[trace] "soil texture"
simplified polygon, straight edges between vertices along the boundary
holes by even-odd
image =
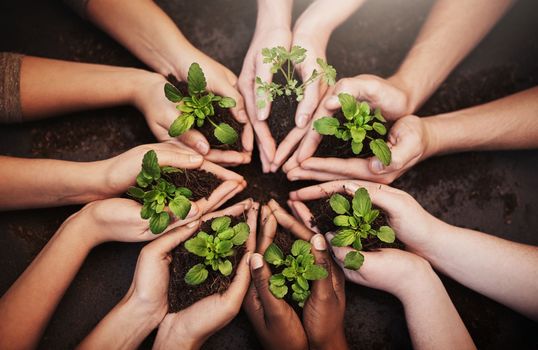
[[[202,198],[208,198],[213,192],[222,182],[217,176],[204,170],[194,169],[185,169],[184,171],[165,175],[171,183],[172,182],[176,187],[186,187],[192,191],[192,195],[191,200],[196,201]]]
[[[271,133],[276,142],[277,145],[281,143],[288,134],[295,126],[295,116],[298,104],[295,95],[288,96],[282,95],[275,98],[271,105],[271,110],[267,122]],[[287,81],[279,74],[274,76],[274,82],[284,85]],[[297,79],[301,85],[301,82],[297,76],[294,77]]]

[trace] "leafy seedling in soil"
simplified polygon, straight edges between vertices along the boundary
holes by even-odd
[[[229,124],[222,122],[217,124],[210,118],[215,115],[215,108],[214,103],[216,103],[222,108],[234,108],[237,102],[231,97],[224,97],[218,96],[206,90],[207,85],[204,73],[198,63],[192,63],[189,68],[187,80],[188,86],[188,96],[183,96],[179,90],[172,84],[166,83],[164,87],[164,92],[167,99],[173,103],[177,103],[176,107],[181,113],[171,125],[169,129],[169,136],[176,137],[181,135],[192,128],[195,123],[198,128],[202,127],[206,120],[214,126],[214,135],[217,140],[224,144],[232,144],[236,142],[238,138],[238,133]]]
[[[283,267],[282,272],[272,275],[269,281],[269,289],[274,296],[280,299],[284,298],[289,290],[288,285],[291,284],[292,294],[292,299],[297,302],[300,307],[303,307],[310,294],[310,286],[308,281],[319,280],[328,277],[328,272],[324,267],[315,264],[315,259],[311,252],[311,244],[303,240],[296,240],[293,244],[291,250],[291,254],[285,256],[281,249],[273,242],[264,253],[264,259],[270,264],[276,267]]]
[[[173,213],[178,219],[185,219],[191,208],[191,204],[190,200],[192,193],[188,188],[176,186],[161,177],[164,174],[170,174],[184,171],[175,167],[165,166],[159,166],[158,159],[155,151],[151,150],[144,155],[142,163],[142,168],[136,179],[137,187],[132,186],[128,189],[127,194],[142,203],[141,216],[144,219],[149,219],[149,225],[150,229],[153,234],[159,234],[163,232],[170,223],[170,216],[166,209]]]
[[[232,272],[232,262],[226,258],[234,255],[234,246],[240,246],[244,244],[248,237],[250,232],[250,227],[244,222],[240,222],[231,228],[231,217],[223,216],[214,219],[211,223],[211,230],[214,232],[210,234],[203,231],[198,232],[196,236],[186,241],[185,246],[186,250],[193,254],[204,258],[203,262],[196,265],[189,269],[184,278],[185,282],[190,285],[198,285],[202,283],[207,279],[209,272],[207,268],[211,268],[214,271],[218,271],[224,276],[229,276]]]
[[[364,261],[364,257],[360,252],[363,247],[361,239],[366,239],[370,236],[375,236],[381,241],[387,243],[393,243],[395,240],[395,234],[391,227],[387,226],[382,226],[377,229],[371,226],[380,213],[378,209],[372,209],[372,205],[370,197],[365,188],[359,188],[355,193],[351,204],[345,197],[340,194],[336,193],[331,196],[329,202],[332,209],[338,215],[333,219],[333,223],[339,227],[331,241],[332,245],[338,247],[352,246],[355,250],[347,254],[344,260],[344,266],[349,269],[354,270],[358,270],[362,265]]]
[[[372,115],[372,111],[367,102],[358,102],[352,95],[345,93],[340,93],[338,96],[345,120],[342,124],[337,118],[326,116],[319,119],[314,122],[314,128],[320,135],[333,136],[344,141],[350,141],[353,154],[358,155],[363,149],[363,144],[366,139],[370,140],[369,147],[375,156],[387,167],[391,161],[391,152],[384,139],[371,137],[368,133],[376,133],[382,136],[386,135],[387,131],[385,125],[386,121],[377,107]]]
[[[307,80],[300,84],[295,77],[295,65],[302,63],[306,58],[306,54],[307,50],[299,46],[293,46],[289,52],[282,46],[271,48],[262,48],[263,62],[272,64],[271,69],[271,73],[275,74],[280,72],[285,79],[285,84],[281,84],[274,82],[264,82],[258,75],[256,79],[258,100],[257,105],[260,109],[266,106],[268,100],[272,102],[277,96],[290,96],[295,95],[298,102],[303,99],[306,86],[312,83],[318,79],[321,79],[329,85],[334,85],[336,77],[336,70],[323,59],[317,57],[317,62],[320,67],[320,71],[314,69],[311,75]]]

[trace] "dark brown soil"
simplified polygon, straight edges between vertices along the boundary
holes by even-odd
[[[192,169],[185,169],[184,171],[165,175],[171,183],[172,182],[176,187],[186,187],[192,191],[192,195],[191,200],[195,201],[200,199],[209,197],[212,192],[223,182],[213,174],[204,170]]]
[[[213,271],[210,267],[208,268],[209,274],[207,279],[201,284],[197,286],[191,286],[184,281],[185,274],[193,266],[204,261],[204,259],[188,252],[182,244],[171,252],[172,257],[172,261],[170,265],[170,278],[168,296],[169,304],[169,308],[168,312],[177,312],[185,308],[206,297],[216,293],[222,293],[227,290],[233,279],[236,273],[236,267],[246,250],[246,244],[235,248],[235,254],[228,258],[232,263],[233,269],[232,273],[228,276],[224,276],[217,271]],[[202,223],[199,231],[211,232],[210,224],[211,220]],[[233,225],[246,220],[245,216],[231,217]]]
[[[366,138],[363,144],[363,148],[359,155],[355,155],[352,151],[350,141],[344,141],[333,136],[323,136],[323,137],[314,155],[316,157],[357,158],[355,157],[366,158],[373,155],[368,145],[369,142]],[[337,118],[342,123],[346,122],[345,117],[340,109],[333,117]],[[379,136],[374,130],[367,132],[367,135],[371,137],[378,138]],[[386,136],[381,138],[386,140]]]
[[[271,105],[271,111],[267,122],[272,135],[278,146],[287,135],[295,126],[295,116],[298,104],[295,95],[289,96],[282,95],[275,98]],[[274,82],[284,85],[286,81],[280,74],[274,76]],[[301,85],[301,82],[297,76],[294,77],[297,79]]]
[[[195,128],[201,132],[206,138],[209,143],[211,148],[214,149],[242,151],[243,147],[241,137],[243,130],[243,125],[234,118],[229,109],[222,108],[215,104],[215,115],[210,118],[217,124],[224,122],[230,125],[239,135],[238,140],[233,144],[222,144],[214,135],[214,126],[208,121],[205,122],[203,126],[199,128],[195,126]],[[188,87],[186,82],[179,81],[172,75],[170,75],[166,78],[175,86],[180,90],[183,95],[188,95]]]
[[[323,233],[334,232],[339,228],[333,224],[333,217],[336,215],[330,206],[329,201],[329,197],[305,202],[305,203],[312,213],[311,224],[319,229]],[[404,247],[403,243],[396,239],[395,243],[386,243],[381,241],[375,237],[369,236],[368,238],[362,239],[363,249],[365,251],[370,251],[382,248],[396,248],[403,249]],[[386,215],[380,210],[380,214],[373,223],[372,227],[377,228],[388,224]],[[344,195],[351,203],[352,196],[345,194]]]

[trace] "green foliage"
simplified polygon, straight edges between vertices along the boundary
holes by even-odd
[[[257,104],[258,108],[263,108],[267,104],[266,100],[272,101],[278,96],[286,95],[287,96],[295,95],[297,101],[301,101],[304,97],[304,91],[307,86],[320,78],[329,85],[334,85],[336,77],[336,70],[321,58],[317,58],[317,62],[321,70],[314,69],[310,77],[300,85],[297,79],[294,78],[295,66],[303,62],[306,58],[306,54],[307,50],[299,46],[293,46],[289,52],[282,46],[271,48],[266,48],[262,49],[263,63],[271,63],[271,72],[275,75],[278,71],[283,75],[286,80],[285,86],[272,82],[263,82],[260,77],[256,77],[257,91],[258,99]]]
[[[339,194],[333,194],[330,198],[329,203],[334,212],[339,215],[334,217],[333,222],[339,228],[331,241],[332,245],[338,247],[352,246],[355,250],[348,253],[345,258],[344,263],[345,267],[349,269],[356,270],[360,268],[364,260],[364,256],[358,251],[362,250],[362,243],[361,239],[376,236],[380,241],[388,243],[393,243],[395,239],[395,234],[391,227],[387,226],[382,226],[377,229],[372,226],[375,220],[380,214],[379,210],[373,209],[370,197],[365,188],[359,188],[355,193],[351,203],[343,196]]]
[[[214,271],[218,271],[225,276],[229,276],[232,272],[232,262],[226,258],[234,255],[234,246],[239,246],[245,243],[250,233],[250,227],[244,222],[240,222],[231,228],[231,218],[226,216],[214,218],[211,224],[212,235],[203,231],[198,232],[196,236],[190,239],[185,242],[185,248],[191,253],[204,258],[204,262],[193,266],[185,275],[185,282],[190,285],[197,285],[202,283],[207,279],[209,266]]]
[[[380,138],[374,138],[368,135],[368,132],[374,132],[381,136],[385,135],[387,131],[385,125],[386,121],[378,108],[373,114],[367,102],[358,102],[353,96],[346,93],[341,93],[338,95],[342,111],[346,120],[342,125],[337,118],[326,116],[314,121],[314,128],[319,134],[333,136],[344,141],[350,141],[352,150],[354,154],[359,154],[363,148],[363,143],[366,139],[370,140],[369,145],[370,149],[377,158],[387,167],[391,161],[391,152],[385,141]]]
[[[264,258],[268,263],[277,267],[283,266],[283,271],[270,277],[269,284],[269,289],[275,297],[282,299],[288,292],[288,285],[291,284],[292,294],[292,299],[297,302],[300,307],[303,307],[310,294],[309,280],[319,280],[327,277],[328,273],[324,267],[315,264],[315,259],[311,252],[311,244],[303,240],[296,240],[292,246],[290,255],[284,256],[283,252],[276,244],[272,243],[267,249],[264,254]]]
[[[187,80],[189,96],[182,96],[181,92],[174,86],[170,83],[166,83],[164,89],[165,95],[168,100],[174,103],[179,103],[176,107],[181,113],[174,121],[169,128],[169,136],[176,137],[191,129],[196,122],[196,127],[202,127],[207,119],[215,128],[214,135],[222,144],[232,144],[236,142],[238,138],[238,134],[232,127],[225,123],[216,124],[210,117],[215,115],[214,103],[216,103],[222,108],[233,108],[237,104],[233,98],[217,96],[210,92],[206,91],[207,84],[204,73],[198,63],[192,63],[189,69]]]
[[[159,234],[163,232],[170,222],[170,216],[166,209],[168,208],[173,215],[180,219],[184,219],[190,210],[191,206],[189,199],[193,194],[189,189],[182,187],[177,187],[166,180],[162,178],[162,174],[166,174],[183,171],[174,167],[166,166],[160,167],[158,161],[155,151],[151,150],[144,155],[142,163],[142,168],[136,179],[137,187],[130,187],[127,192],[128,195],[136,199],[143,204],[141,211],[141,217],[144,219],[149,219],[149,226],[152,233]]]

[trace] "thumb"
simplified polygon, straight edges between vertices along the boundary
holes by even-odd
[[[319,82],[314,82],[305,87],[304,95],[303,99],[299,102],[296,113],[295,120],[297,127],[302,129],[307,126],[311,118],[319,103],[321,94],[320,91],[321,87]],[[302,79],[303,82],[309,78],[308,68],[303,70]],[[310,72],[313,70],[311,68]]]
[[[328,273],[327,277],[319,280],[313,281],[312,294],[312,298],[319,300],[327,300],[330,298],[335,296],[332,281],[332,266],[329,259],[331,259],[327,250],[327,244],[322,234],[316,234],[311,238],[312,248],[312,254],[314,255],[316,264],[322,266]]]
[[[255,287],[266,316],[276,318],[283,313],[280,311],[287,306],[286,302],[275,297],[269,289],[269,280],[271,276],[271,272],[267,264],[266,265],[261,254],[255,253],[251,255],[250,262],[250,266],[253,283]]]

